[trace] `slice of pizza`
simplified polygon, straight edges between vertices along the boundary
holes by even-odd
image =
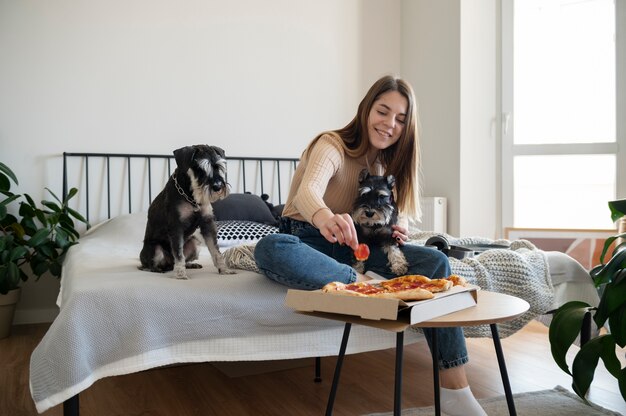
[[[394,291],[406,290],[419,288],[434,293],[443,292],[449,290],[453,285],[452,281],[445,279],[431,279],[422,275],[406,275],[380,282],[381,286],[389,290]]]
[[[322,292],[334,294],[340,294],[354,296],[372,296],[387,291],[378,284],[363,281],[361,282],[356,282],[347,284],[340,282],[331,282],[322,287]]]
[[[456,275],[451,275],[447,277],[444,279],[450,280],[453,284],[453,286],[461,286],[465,287],[469,284],[468,283],[466,279],[460,276]]]
[[[387,281],[381,282],[358,282],[347,284],[339,282],[333,282],[329,283],[322,288],[322,292],[334,294],[353,296],[371,297],[393,299],[398,299],[406,301],[430,299],[434,297],[431,291],[416,286],[408,287],[386,287],[382,285]]]

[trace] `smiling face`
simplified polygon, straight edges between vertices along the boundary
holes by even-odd
[[[389,91],[379,96],[372,106],[368,118],[368,132],[370,145],[379,150],[383,150],[396,143],[399,139],[404,129],[408,104],[407,100],[399,91]]]

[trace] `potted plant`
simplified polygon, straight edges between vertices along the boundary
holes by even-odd
[[[553,358],[562,370],[572,376],[572,387],[576,394],[584,400],[593,379],[599,359],[601,359],[609,373],[617,379],[621,395],[626,401],[626,368],[621,370],[621,364],[616,355],[616,345],[622,348],[626,347],[626,240],[626,199],[608,202],[612,220],[619,223],[618,233],[606,240],[600,259],[600,264],[591,269],[590,274],[601,295],[599,304],[596,308],[579,301],[571,301],[557,309],[549,328],[549,336]],[[581,329],[584,319],[592,315],[598,329],[608,324],[608,331],[584,343],[575,356],[570,370],[566,361],[566,355]],[[605,263],[605,257],[610,251],[611,255]]]
[[[46,271],[58,278],[61,274],[61,266],[68,248],[77,243],[79,234],[74,225],[74,219],[86,223],[85,219],[76,211],[68,207],[68,201],[78,192],[74,187],[62,201],[50,190],[45,188],[56,201],[41,201],[41,209],[28,194],[21,195],[11,192],[11,182],[18,186],[17,177],[9,167],[0,162],[0,223],[0,315],[0,339],[9,335],[15,304],[19,299],[21,283],[27,281],[32,274],[38,280]]]

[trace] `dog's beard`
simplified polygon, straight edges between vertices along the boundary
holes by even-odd
[[[365,206],[359,207],[353,212],[352,217],[354,222],[364,227],[375,227],[386,226],[390,224],[394,208],[388,204],[375,210]],[[367,215],[368,212],[373,213],[372,217]]]
[[[213,180],[215,171],[213,169],[210,161],[206,159],[198,160],[198,166],[203,172],[200,176],[205,179],[203,180],[197,177],[193,169],[190,168],[187,173],[190,178],[193,196],[194,200],[200,205],[207,205],[221,199],[225,198],[229,193],[229,189],[225,182],[221,179],[219,180],[225,184],[218,192],[213,189],[214,182]],[[218,163],[217,173],[220,174],[225,170],[225,163],[222,158]]]

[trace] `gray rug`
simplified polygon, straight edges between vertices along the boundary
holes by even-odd
[[[514,394],[515,407],[518,416],[569,416],[573,415],[596,416],[625,416],[620,413],[614,412],[596,405],[587,405],[577,396],[560,386],[558,386],[553,389],[533,392]],[[489,416],[508,416],[509,414],[505,396],[481,399],[479,401]],[[434,407],[429,407],[408,409],[402,410],[402,416],[429,416],[434,415]],[[365,416],[391,416],[392,412],[374,413]]]

